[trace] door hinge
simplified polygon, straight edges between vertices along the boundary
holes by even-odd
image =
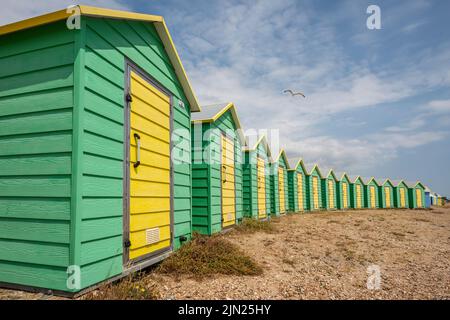
[[[124,240],[124,247],[127,248],[131,247],[131,241],[130,240],[126,240],[125,242]]]
[[[128,102],[132,102],[132,100],[133,100],[131,95],[129,92],[126,96],[126,101]]]

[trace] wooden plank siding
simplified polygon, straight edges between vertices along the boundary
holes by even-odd
[[[172,151],[176,158],[173,168],[174,249],[180,248],[180,236],[191,237],[191,191],[190,108],[174,70],[153,25],[144,22],[82,17],[86,24],[84,78],[84,105],[82,138],[82,186],[81,205],[82,211],[80,256],[84,281],[81,286],[85,287],[118,274],[122,272],[123,195],[124,121],[125,57],[132,61],[173,94],[173,130],[183,130],[174,134],[172,138],[176,144]],[[179,101],[184,102],[184,107],[179,106]]]
[[[193,170],[192,176],[193,182],[193,230],[203,234],[209,235],[222,231],[222,193],[221,170],[220,158],[221,152],[221,134],[226,133],[228,129],[235,133],[236,127],[230,111],[227,111],[215,121],[201,124],[201,136],[196,135],[194,126],[192,130],[192,149],[194,162],[192,166]],[[235,194],[236,220],[241,220],[243,216],[243,196],[242,192],[243,188],[242,165],[242,147],[239,139],[236,135],[234,138],[235,180]],[[206,150],[209,150],[206,160],[201,156]],[[194,139],[201,139],[201,141],[194,141]]]
[[[70,264],[72,168],[72,152],[74,89],[74,64],[76,52],[75,39],[75,32],[70,32],[62,21],[0,37],[0,282],[5,282],[58,290],[66,290],[67,268]]]
[[[294,170],[288,170],[288,204],[289,202],[288,210],[292,212],[299,212],[298,193],[298,173]]]
[[[244,152],[243,175],[243,215],[246,217],[258,219],[258,193],[257,170],[257,159],[258,157],[264,160],[266,165],[265,172],[265,184],[266,206],[266,214],[270,216],[271,210],[271,203],[270,196],[271,198],[270,187],[271,183],[270,174],[270,165],[269,163],[270,159],[264,146],[263,143],[259,143],[256,150],[251,150]]]
[[[284,189],[285,195],[284,199],[286,211],[283,214],[287,212],[289,207],[289,199],[288,195],[289,189],[287,171],[288,165],[285,161],[284,157],[280,155],[278,162],[271,163],[270,168],[270,200],[271,214],[278,216],[281,214],[280,207],[281,209],[280,203],[279,180],[279,168],[282,168],[284,176]]]
[[[306,181],[307,177],[303,169],[302,165],[297,165],[297,168],[295,169],[288,170],[289,178],[289,198],[290,210],[294,212],[302,212],[306,211],[308,207],[306,201]],[[301,190],[299,190],[299,175],[301,179]],[[299,200],[300,196],[302,200],[300,204]]]
[[[243,156],[244,156],[243,171],[243,213],[244,217],[253,218],[258,218],[258,206],[257,199],[258,201],[257,190],[257,183],[256,152],[245,152]]]

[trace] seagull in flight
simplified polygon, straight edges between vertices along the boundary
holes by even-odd
[[[284,94],[288,93],[292,95],[290,96],[302,96],[303,98],[307,98],[306,97],[303,93],[299,92],[294,92],[290,89],[287,89],[283,91]]]

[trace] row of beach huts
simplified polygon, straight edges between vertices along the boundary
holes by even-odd
[[[51,291],[63,295],[81,294],[101,283],[120,278],[163,260],[191,239],[194,232],[211,235],[241,222],[243,218],[265,219],[291,212],[356,209],[421,208],[428,206],[426,188],[422,183],[352,176],[300,161],[290,162],[284,151],[272,155],[265,135],[251,145],[243,134],[235,106],[231,103],[200,107],[163,18],[158,16],[82,6],[73,7],[0,27],[0,286]]]

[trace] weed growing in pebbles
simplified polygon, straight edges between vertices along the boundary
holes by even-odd
[[[177,275],[184,274],[201,279],[207,276],[216,274],[229,275],[240,275],[255,276],[263,274],[263,268],[250,257],[240,250],[238,247],[227,240],[221,235],[207,236],[195,235],[193,239],[160,264],[156,271],[163,274],[173,274]]]

